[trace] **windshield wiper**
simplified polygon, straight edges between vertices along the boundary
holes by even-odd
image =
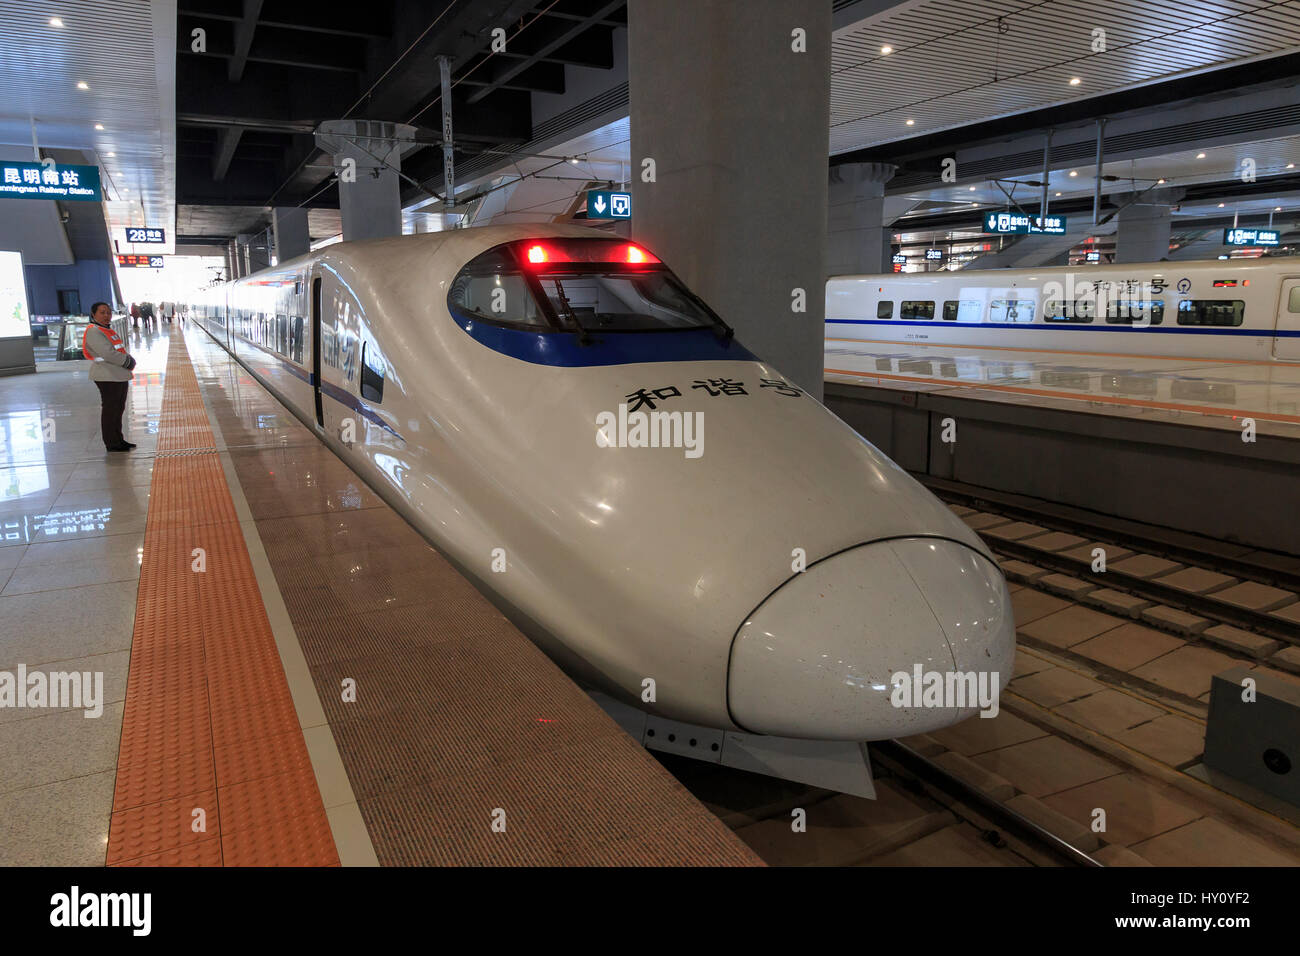
[[[583,345],[589,344],[591,340],[585,327],[581,324],[566,295],[558,277],[554,277],[550,279],[554,284],[563,313],[576,329],[579,343]]]

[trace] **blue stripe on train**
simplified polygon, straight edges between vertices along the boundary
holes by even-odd
[[[942,320],[827,319],[826,324],[843,324],[897,326],[914,326],[930,328],[987,328],[1005,331],[1077,331],[1227,335],[1281,337],[1300,337],[1300,330],[1264,330],[1229,327],[1173,326],[1140,326],[1074,323],[1047,324],[1015,323],[973,323]]]
[[[500,326],[451,310],[452,317],[472,338],[492,350],[530,363],[558,367],[590,367],[640,363],[723,360],[756,362],[760,360],[733,339],[722,339],[713,328],[604,333],[590,332],[588,344],[581,344],[576,333],[551,331],[537,332]]]

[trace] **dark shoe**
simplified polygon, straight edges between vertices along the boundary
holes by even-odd
[[[117,445],[107,447],[107,451],[112,452],[126,452],[132,450],[135,446],[125,442]]]
[[[124,440],[122,443],[127,450],[135,449],[133,448],[137,447],[136,443],[132,443]]]

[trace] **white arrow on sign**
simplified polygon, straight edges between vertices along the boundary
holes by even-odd
[[[606,205],[603,196],[598,196],[594,204],[594,207],[597,213],[603,213]]]

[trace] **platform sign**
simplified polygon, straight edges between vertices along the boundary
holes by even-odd
[[[143,227],[126,227],[125,231],[127,244],[165,244],[165,230],[161,228]]]
[[[1088,251],[1085,255],[1085,260],[1090,263],[1100,262],[1101,254],[1099,251]]]
[[[116,257],[120,268],[154,268],[159,269],[164,267],[164,257],[156,255],[126,254],[121,254]]]
[[[1066,217],[1054,216],[1041,217],[1012,212],[995,212],[984,215],[984,232],[1000,234],[1034,234],[1063,235],[1066,231]]]
[[[930,248],[925,250],[925,259],[931,262],[942,261],[944,258],[944,250],[937,248]]]
[[[0,198],[101,201],[99,167],[92,166],[57,164],[50,159],[42,163],[0,160]]]
[[[627,192],[621,192],[605,190],[588,190],[587,195],[587,218],[592,219],[631,219],[631,194]]]
[[[905,265],[907,262],[906,254],[898,253],[892,256],[892,264],[897,265]]]
[[[1280,246],[1280,232],[1276,230],[1253,228],[1230,228],[1225,230],[1224,237],[1224,244],[1232,246]]]

